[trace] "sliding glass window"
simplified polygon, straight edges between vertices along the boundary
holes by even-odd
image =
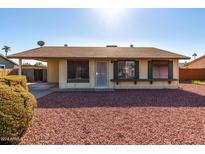
[[[118,61],[118,79],[134,79],[135,77],[135,61]]]

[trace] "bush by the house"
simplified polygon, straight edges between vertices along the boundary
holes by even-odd
[[[8,76],[0,77],[0,84],[7,85],[14,88],[18,88],[19,86],[25,90],[28,90],[28,88],[26,84],[27,83],[26,76],[10,75],[12,76]]]
[[[26,84],[26,78],[23,76],[7,76],[5,77],[1,77],[0,80],[0,144],[17,144],[19,143],[21,138],[26,132],[28,128],[31,124],[34,111],[34,107],[36,106],[36,100],[34,96],[30,93],[29,94],[28,88]]]
[[[203,82],[199,80],[194,80],[193,79],[192,84],[201,85],[205,85],[205,82]]]

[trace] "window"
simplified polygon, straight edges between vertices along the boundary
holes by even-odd
[[[5,64],[0,64],[0,68],[5,68]]]
[[[118,79],[134,79],[135,77],[135,61],[119,61],[118,64]]]
[[[168,79],[168,61],[153,61],[153,79]]]
[[[89,82],[89,61],[68,61],[68,81],[71,82]]]

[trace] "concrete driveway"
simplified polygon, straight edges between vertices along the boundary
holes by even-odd
[[[51,93],[57,89],[57,84],[51,84],[40,82],[36,82],[38,83],[28,83],[28,87],[30,92],[37,98],[35,99],[38,99]]]

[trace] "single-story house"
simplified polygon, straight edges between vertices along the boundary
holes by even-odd
[[[0,68],[11,69],[17,67],[18,65],[13,61],[4,56],[5,55],[0,54]]]
[[[144,88],[148,89],[152,88],[177,88],[179,79],[179,59],[189,59],[189,57],[152,47],[119,47],[115,46],[99,47],[59,47],[45,46],[10,55],[9,58],[18,58],[20,67],[23,59],[34,59],[48,62],[47,63],[47,82],[59,84],[59,88],[68,88],[72,89],[79,88],[99,88],[122,89],[133,89]],[[18,72],[21,74],[21,66]]]
[[[205,55],[202,56],[190,62],[185,64],[184,68],[193,69],[198,69],[205,68]]]

